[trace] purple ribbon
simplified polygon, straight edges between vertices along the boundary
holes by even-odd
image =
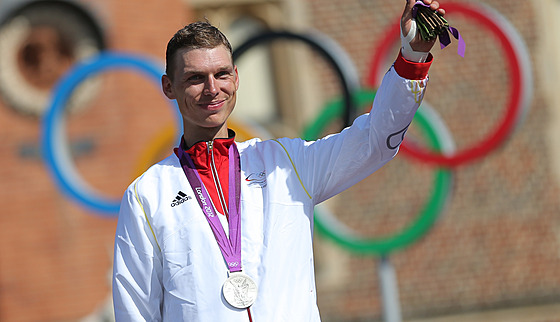
[[[199,204],[209,224],[230,272],[234,272],[241,271],[241,251],[240,206],[240,160],[239,153],[234,142],[228,150],[229,160],[229,203],[228,207],[229,229],[229,239],[226,235],[217,213],[212,204],[210,197],[190,156],[186,153],[182,147],[176,149],[176,153],[179,159],[185,174],[193,190]]]
[[[454,38],[458,40],[458,48],[457,52],[462,58],[465,55],[466,45],[458,30],[456,28],[449,26],[448,30],[454,37]],[[451,42],[451,40],[448,32],[446,31],[438,36],[440,43],[440,48],[443,49],[448,46]],[[416,18],[417,13],[419,5],[429,8],[430,6],[425,4],[423,1],[416,1],[414,6],[412,10],[412,18]]]

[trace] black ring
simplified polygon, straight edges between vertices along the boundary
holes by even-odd
[[[314,49],[332,66],[340,80],[343,92],[344,104],[344,127],[349,126],[355,117],[356,108],[352,94],[358,91],[360,87],[358,75],[353,78],[350,74],[352,70],[351,61],[342,49],[332,40],[324,35],[317,33],[303,33],[281,30],[268,30],[250,37],[233,51],[233,59],[234,61],[251,48],[256,45],[280,39],[286,39],[302,41]]]

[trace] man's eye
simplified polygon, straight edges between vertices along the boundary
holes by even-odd
[[[226,71],[222,71],[224,72],[220,72],[215,75],[219,78],[225,78],[229,77],[230,73]]]
[[[201,75],[193,75],[187,78],[188,81],[199,81],[203,80],[203,76]]]

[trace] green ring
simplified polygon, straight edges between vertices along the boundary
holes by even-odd
[[[453,175],[449,169],[437,168],[434,178],[434,187],[428,201],[412,223],[399,232],[384,238],[361,238],[355,235],[347,228],[326,219],[315,209],[314,223],[317,231],[346,249],[358,253],[375,254],[385,256],[394,251],[405,247],[413,243],[425,235],[434,224],[445,205],[451,191]],[[303,137],[308,140],[314,140],[318,138],[321,132],[328,123],[342,114],[342,104],[340,98],[325,105],[324,110],[314,122],[304,130]],[[427,113],[420,108],[415,116],[414,122],[419,126],[420,130],[428,140],[431,147],[438,151],[442,149],[443,143],[439,136],[448,134],[438,133],[436,128],[431,122]],[[354,95],[354,99],[358,106],[362,106],[373,101],[376,92],[372,90],[363,89]]]

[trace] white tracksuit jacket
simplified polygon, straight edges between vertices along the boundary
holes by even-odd
[[[241,189],[242,263],[244,273],[252,277],[258,286],[258,297],[251,309],[253,322],[287,321],[320,321],[316,298],[312,244],[314,206],[339,193],[368,176],[394,157],[403,132],[411,122],[427,84],[427,77],[421,80],[409,80],[402,78],[391,68],[377,92],[371,113],[358,117],[351,126],[341,132],[313,142],[296,139],[262,140],[254,139],[237,144],[240,153],[242,182]],[[183,172],[178,158],[173,154],[152,167],[130,185],[123,198],[116,231],[113,286],[116,321],[180,321],[227,322],[249,321],[247,311],[232,308],[222,299],[222,286],[228,275],[228,270],[208,223]],[[187,195],[183,203],[171,205],[180,191]]]

